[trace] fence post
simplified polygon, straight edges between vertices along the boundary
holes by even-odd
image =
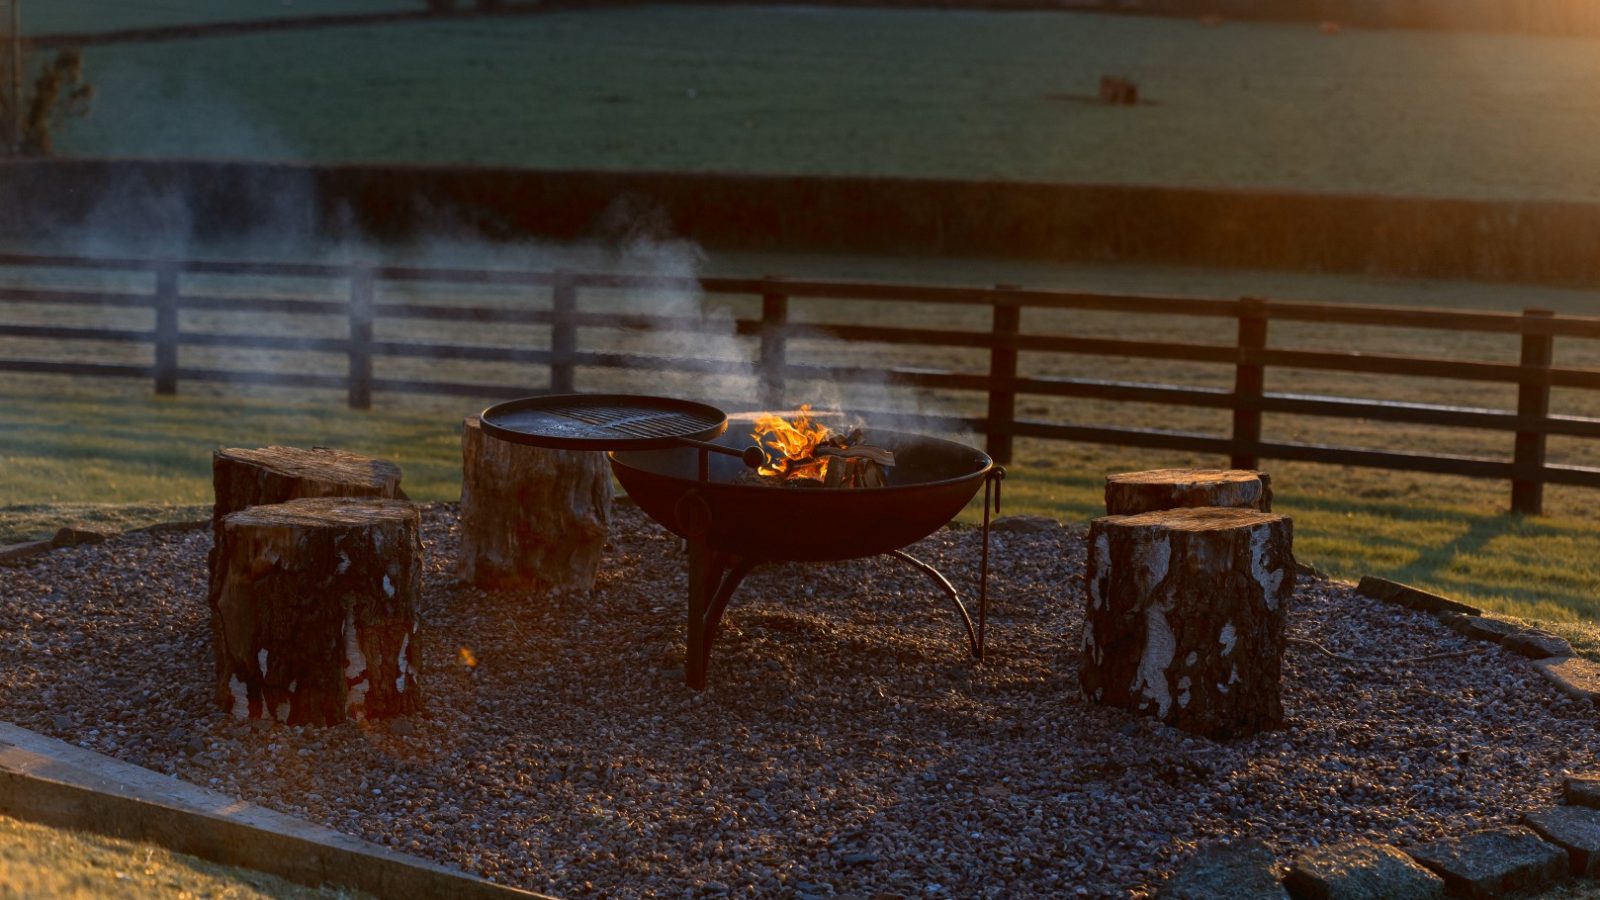
[[[552,285],[552,308],[553,316],[551,336],[550,388],[553,393],[571,393],[575,391],[574,365],[573,360],[576,350],[576,326],[571,318],[576,310],[576,285],[572,273],[558,269],[554,274]]]
[[[1004,296],[1005,292],[1017,290],[1017,285],[997,284],[993,297],[991,333],[994,339],[991,349],[986,437],[986,451],[998,463],[1004,465],[1012,462],[1016,396],[1015,387],[1018,365],[1018,352],[1013,340],[1020,331],[1020,308],[1013,299]]]
[[[761,403],[766,409],[775,410],[782,407],[785,390],[785,371],[787,363],[786,329],[788,312],[788,296],[777,291],[776,278],[767,276],[768,287],[762,294],[762,315],[759,342],[759,374]]]
[[[1521,367],[1517,411],[1520,419],[1543,419],[1548,416],[1550,407],[1550,386],[1549,371],[1553,363],[1554,335],[1549,333],[1530,333],[1529,326],[1533,321],[1554,317],[1553,310],[1527,309],[1523,313],[1523,329],[1521,343]],[[1518,431],[1515,436],[1511,507],[1512,512],[1527,515],[1542,515],[1544,484],[1540,471],[1546,463],[1547,433],[1543,431]]]
[[[178,298],[179,264],[174,261],[162,261],[156,267],[154,300],[155,316],[154,376],[154,390],[157,395],[176,395],[178,380],[179,319]]]
[[[374,274],[371,265],[359,264],[351,267],[348,312],[349,319],[348,376],[348,406],[352,409],[363,410],[370,409],[372,404],[372,345],[374,334]]]
[[[1255,298],[1241,298],[1237,337],[1238,360],[1236,366],[1233,406],[1232,450],[1230,464],[1233,469],[1259,469],[1260,459],[1254,445],[1259,444],[1262,434],[1262,413],[1258,404],[1264,393],[1265,367],[1259,363],[1247,361],[1252,352],[1265,349],[1267,343],[1268,321],[1265,301]]]

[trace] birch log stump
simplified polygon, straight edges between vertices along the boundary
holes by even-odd
[[[419,513],[409,502],[383,499],[311,498],[280,504],[258,505],[226,516],[222,523],[216,570],[209,599],[216,666],[216,702],[235,717],[271,719],[290,724],[331,725],[350,719],[383,718],[408,714],[419,709],[417,618],[422,568]]]
[[[1106,479],[1105,500],[1107,515],[1132,515],[1159,510],[1187,507],[1231,507],[1271,512],[1270,476],[1266,473],[1250,470],[1162,469],[1109,475]]]
[[[1187,508],[1097,519],[1091,524],[1086,579],[1087,606],[1081,646],[1080,684],[1088,701],[1144,713],[1192,733],[1216,739],[1241,737],[1282,725],[1280,679],[1285,623],[1295,578],[1290,519],[1249,509]]]
[[[463,476],[460,509],[460,554],[457,573],[461,580],[487,590],[589,590],[593,585],[608,532],[613,490],[609,466],[603,453],[548,449],[502,441],[482,432],[478,417],[468,417],[463,424]]]

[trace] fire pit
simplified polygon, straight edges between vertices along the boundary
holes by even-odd
[[[748,573],[764,562],[826,562],[888,554],[923,572],[950,598],[964,626],[972,657],[982,660],[985,641],[989,520],[999,510],[1001,470],[984,452],[949,440],[902,432],[870,430],[863,436],[880,455],[893,460],[871,487],[781,487],[763,483],[751,470],[766,468],[769,454],[739,433],[729,433],[727,416],[713,407],[674,399],[631,395],[566,395],[520,399],[492,406],[481,414],[484,430],[501,439],[540,446],[608,451],[614,475],[647,515],[688,542],[689,589],[686,680],[692,688],[703,689],[711,651],[725,606]],[[938,570],[905,552],[904,547],[934,532],[959,514],[981,487],[985,493],[977,626],[956,588]]]

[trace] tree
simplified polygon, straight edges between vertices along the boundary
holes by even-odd
[[[76,49],[66,49],[58,52],[55,58],[41,69],[33,85],[32,97],[26,102],[20,145],[22,156],[47,156],[52,152],[54,127],[67,117],[82,117],[88,114],[93,95],[93,87],[83,81],[82,53]]]
[[[64,118],[87,116],[93,95],[93,88],[84,82],[82,56],[77,49],[64,49],[39,70],[29,91],[21,91],[21,85],[0,91],[0,155],[48,156],[52,151],[54,131]],[[19,102],[20,112],[11,105],[14,96]]]

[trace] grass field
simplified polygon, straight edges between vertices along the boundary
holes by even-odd
[[[214,898],[218,900],[359,900],[369,895],[351,891],[305,888],[271,875],[211,863],[154,846],[64,829],[56,829],[0,815],[0,900],[93,900],[114,896],[126,900],[165,900],[169,898]]]
[[[99,92],[93,117],[64,127],[59,148],[73,154],[438,162],[544,167],[874,175],[1218,186],[1503,198],[1600,200],[1600,95],[1583,87],[1600,81],[1600,41],[1394,31],[1322,35],[1311,25],[1235,24],[1208,29],[1192,21],[1095,15],[733,7],[641,7],[469,22],[425,22],[88,49],[87,69]],[[1107,73],[1133,77],[1151,103],[1128,109],[1081,102]],[[214,7],[231,17],[244,3],[234,0]]]
[[[395,459],[405,468],[407,490],[420,499],[455,499],[459,469],[458,421],[485,404],[468,399],[380,396],[374,412],[350,413],[335,392],[242,391],[186,384],[178,398],[156,398],[145,383],[14,376],[0,381],[0,490],[12,540],[44,532],[70,518],[186,517],[209,500],[209,451],[217,446],[272,443],[338,446]],[[1503,516],[1509,487],[1504,483],[1270,461],[1282,509],[1297,520],[1297,552],[1304,560],[1342,577],[1381,574],[1474,599],[1506,613],[1552,620],[1600,620],[1600,511],[1593,491],[1550,488],[1544,519]],[[1173,269],[1034,266],[1021,274],[1034,286],[1110,285],[1118,289],[1233,296],[1244,283],[1290,299],[1378,302],[1427,296],[1463,308],[1514,309],[1531,302],[1580,313],[1591,300],[1582,292]],[[1023,441],[1007,487],[1008,511],[1040,512],[1080,522],[1098,513],[1105,472],[1222,461],[1198,455]],[[1268,416],[1267,436],[1359,446],[1508,456],[1511,436],[1467,431]],[[1404,330],[1286,327],[1274,331],[1273,346],[1408,353],[1425,340],[1429,356],[1514,360],[1514,338],[1452,337]],[[816,274],[815,266],[849,277],[981,284],[995,279],[993,263],[731,257],[711,262],[718,272]],[[1512,405],[1511,391],[1453,382],[1292,372],[1269,378],[1269,389],[1492,406]],[[1227,415],[1204,410],[1026,397],[1018,406],[1026,418],[1227,433]],[[1231,341],[1231,324],[1120,314],[1036,314],[1027,313],[1024,329],[1046,333],[1124,335],[1218,343]],[[1027,372],[1227,386],[1232,371],[1224,366],[1028,354],[1022,362]],[[791,360],[861,362],[980,372],[988,365],[982,351],[864,344],[846,353],[829,342],[795,342]],[[915,321],[926,328],[984,327],[979,311],[857,303],[796,303],[795,319],[826,322]],[[977,414],[981,395],[798,386],[792,400],[836,398],[849,407]],[[637,390],[703,397],[754,396],[749,382],[581,369],[579,388]],[[543,368],[379,359],[378,374],[538,386],[546,378]],[[679,339],[585,328],[580,344],[736,359],[751,348],[735,337]],[[585,293],[582,308],[753,314],[755,299]],[[540,327],[405,327],[380,322],[379,336],[537,347],[549,339]],[[257,314],[185,314],[184,329],[343,335],[341,319],[287,321]],[[209,348],[184,349],[181,364],[342,372],[343,357],[287,352],[237,357]],[[0,356],[148,362],[149,349],[111,345],[59,346],[13,338],[0,342]],[[542,306],[547,297],[459,290],[429,296],[429,302]],[[1593,442],[1553,441],[1552,461],[1595,465],[1600,455]],[[1558,345],[1562,364],[1600,368],[1600,347],[1575,341]],[[1600,416],[1600,396],[1558,393],[1556,411]],[[82,314],[11,306],[7,315],[83,323]],[[149,328],[148,312],[136,311],[97,324]],[[251,289],[304,294],[309,285],[257,283]],[[144,509],[61,507],[102,502],[145,504]]]

